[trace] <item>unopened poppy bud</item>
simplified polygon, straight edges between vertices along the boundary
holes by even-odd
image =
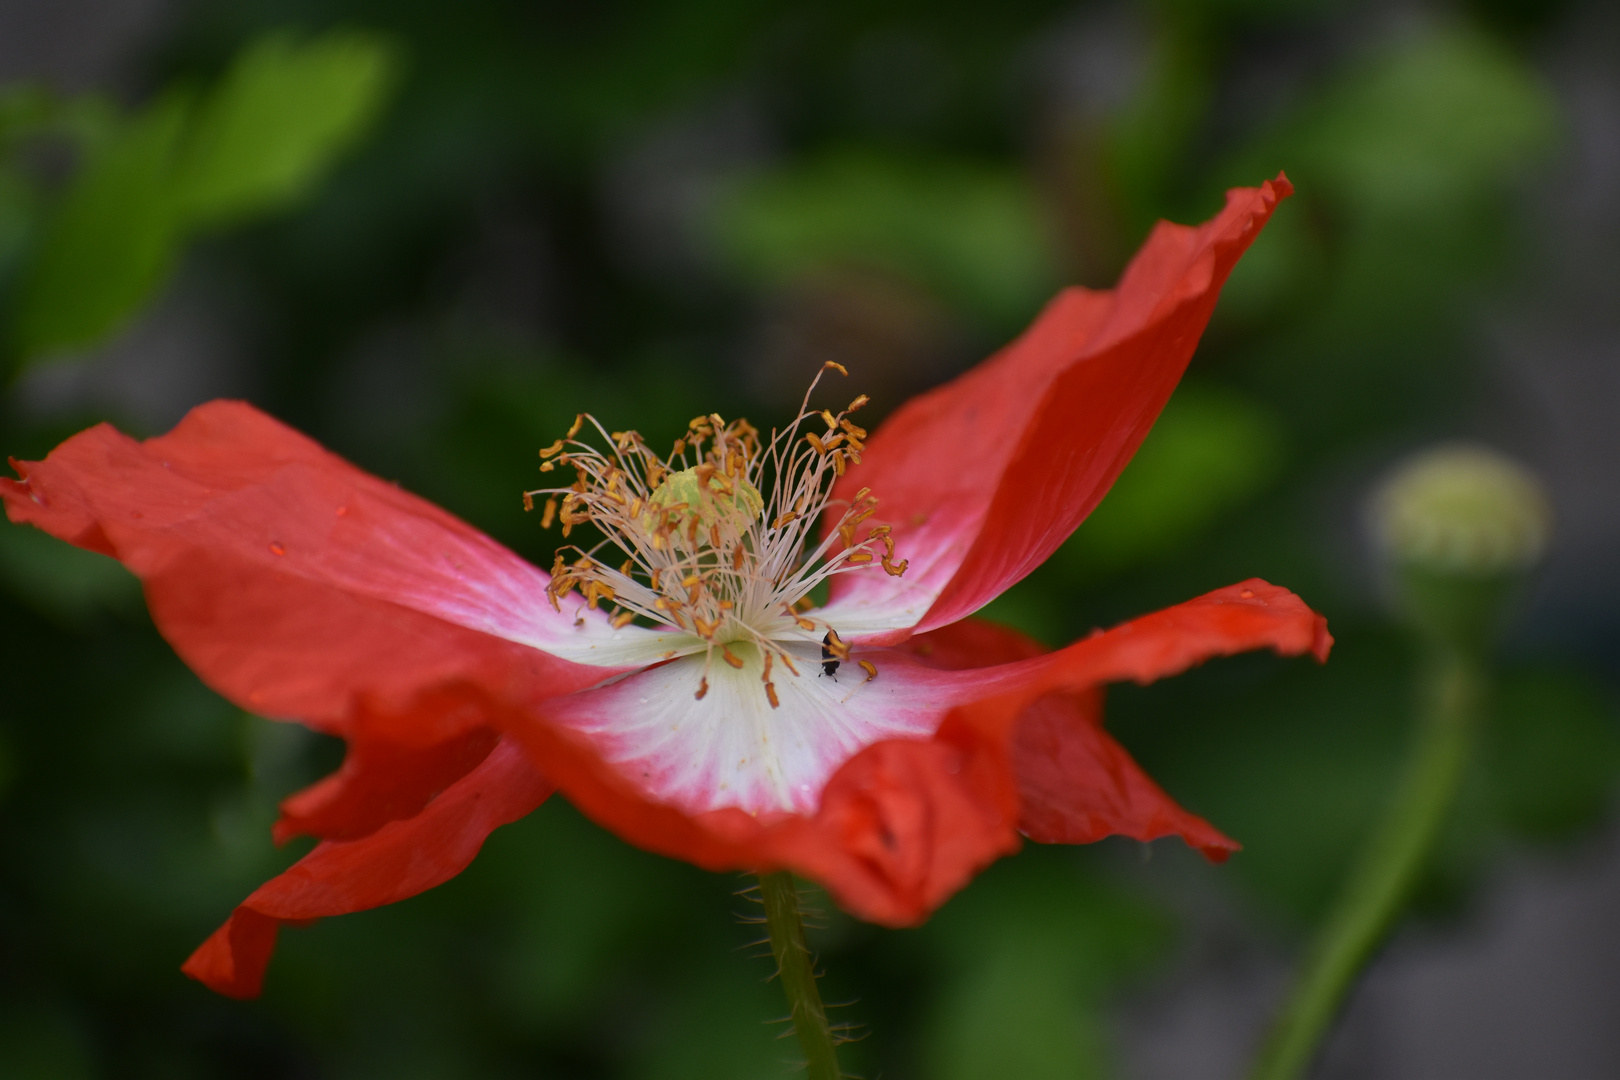
[[[1391,565],[1401,610],[1426,637],[1448,647],[1477,655],[1488,649],[1521,579],[1543,554],[1551,531],[1551,509],[1539,481],[1529,470],[1493,450],[1466,444],[1449,444],[1418,454],[1397,468],[1374,497],[1372,523],[1377,542]]]
[[[1528,569],[1540,560],[1549,536],[1552,518],[1548,501],[1537,478],[1522,465],[1488,448],[1466,444],[1448,444],[1420,454],[1399,466],[1379,491],[1374,508],[1374,523],[1380,545],[1394,561],[1416,565],[1432,572],[1470,576],[1485,576]]]

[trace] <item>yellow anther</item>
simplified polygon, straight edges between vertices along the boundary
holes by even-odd
[[[878,672],[875,664],[865,660],[856,662],[866,672],[867,676],[863,683],[871,681],[877,677]]]
[[[742,660],[730,652],[729,648],[725,645],[721,646],[722,659],[729,665],[735,669],[741,669],[744,665]]]
[[[866,394],[861,394],[847,407],[846,412],[851,413],[855,412],[869,402],[869,398]]]
[[[882,568],[891,576],[899,577],[904,574],[909,564],[909,560],[902,560],[898,563],[892,562],[890,557],[884,556],[881,560]]]
[[[765,682],[765,692],[770,705],[774,709],[779,708],[780,704],[776,689],[773,683]]]
[[[524,492],[522,496],[523,504],[525,511],[532,511],[534,507],[532,493],[528,492]]]
[[[548,529],[555,519],[558,508],[558,504],[555,497],[551,497],[547,499],[544,507],[541,524],[543,529]]]
[[[868,552],[857,552],[847,556],[846,562],[853,564],[866,564],[873,562],[873,555]]]
[[[792,511],[787,511],[780,515],[772,522],[771,527],[773,530],[778,529],[791,522],[797,519],[800,516]]]
[[[539,454],[542,459],[548,459],[562,450],[564,446],[564,440],[558,439],[548,447],[540,449]]]
[[[842,365],[836,362],[828,360],[823,363],[823,370],[834,370],[847,377],[848,373],[847,369]]]
[[[820,414],[829,431],[834,431],[838,429],[839,423],[830,411],[823,409]]]
[[[577,414],[565,437],[567,439],[573,439],[578,433],[582,427],[585,416],[584,414]]]
[[[708,691],[708,684],[705,676],[700,679],[700,685],[694,695],[695,700],[702,700],[706,695]]]
[[[634,612],[628,610],[624,610],[613,616],[611,623],[614,629],[620,629],[632,622],[634,618]]]
[[[840,638],[835,630],[829,627],[823,643],[825,648],[841,661],[845,661],[849,659],[850,646]]]

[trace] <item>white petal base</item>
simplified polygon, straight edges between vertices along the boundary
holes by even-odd
[[[883,738],[932,736],[948,705],[949,692],[903,676],[909,665],[897,664],[896,677],[868,679],[856,662],[845,662],[835,676],[823,676],[817,645],[791,645],[800,672],[796,677],[778,661],[771,672],[781,706],[772,709],[765,693],[761,653],[751,645],[732,644],[744,667],[736,670],[721,662],[718,650],[707,674],[709,690],[701,701],[694,698],[705,672],[702,655],[686,656],[637,673],[608,685],[546,703],[547,718],[587,735],[605,757],[654,796],[691,814],[731,806],[755,813],[779,811],[814,812],[827,779],[856,752]]]

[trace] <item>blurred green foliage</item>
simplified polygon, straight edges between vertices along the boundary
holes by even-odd
[[[957,311],[1010,334],[1055,290],[1056,278],[1041,209],[1027,178],[1006,165],[978,166],[958,160],[909,159],[903,155],[847,152],[812,160],[747,182],[716,213],[722,243],[745,279],[779,289],[807,276],[852,264],[869,266],[923,284]]]
[[[1391,445],[1449,431],[1472,402],[1478,362],[1469,314],[1516,281],[1524,194],[1562,135],[1558,106],[1525,56],[1546,21],[1459,13],[1343,44],[1353,4],[1275,0],[1072,11],[1055,4],[826,5],[796,13],[736,0],[528,10],[507,5],[239,0],[188,8],[148,54],[138,105],[20,89],[0,97],[0,309],[17,374],[0,402],[5,451],[35,458],[77,427],[107,418],[144,435],[168,421],[106,397],[40,406],[38,359],[113,341],[190,271],[244,292],[253,400],[370,469],[435,499],[532,559],[549,563],[548,537],[520,509],[535,457],[583,409],[663,442],[708,409],[768,424],[790,410],[815,360],[862,355],[854,385],[926,386],[1001,343],[1065,280],[1105,287],[1157,216],[1199,221],[1219,207],[1222,188],[1287,171],[1299,187],[1234,275],[1188,380],[1100,510],[1057,555],[991,610],[1052,643],[1255,574],[1293,588],[1328,615],[1339,643],[1327,667],[1260,656],[1223,661],[1155,687],[1111,690],[1109,726],[1171,793],[1246,845],[1225,868],[1153,847],[1204,888],[1241,887],[1270,935],[1300,932],[1325,904],[1389,786],[1406,732],[1411,655],[1339,536],[1348,474]],[[792,1074],[768,961],[752,955],[743,883],[631,850],[557,801],[493,836],[471,870],[436,891],[389,908],[287,932],[261,1002],[224,1002],[182,978],[176,966],[251,889],[301,853],[269,844],[275,801],[336,766],[332,742],[238,713],[184,671],[145,619],[129,576],[107,561],[11,528],[0,532],[0,642],[12,671],[0,736],[0,1072],[42,1076],[757,1078]],[[919,931],[885,932],[831,911],[815,933],[837,1019],[871,1035],[847,1049],[852,1071],[885,1078],[1115,1075],[1108,1005],[1175,953],[1184,904],[1121,845],[1031,849],[990,869]],[[1611,805],[1620,753],[1612,688],[1568,665],[1531,657],[1508,666],[1442,878],[1463,899],[1504,846],[1577,836]],[[1257,98],[1248,75],[1282,71]],[[922,297],[935,324],[897,308]]]
[[[1285,453],[1281,422],[1255,401],[1228,390],[1210,390],[1195,384],[1181,387],[1112,491],[1060,553],[1078,575],[1106,575],[1174,552],[1231,510],[1252,498],[1284,471]]]
[[[306,193],[332,160],[370,126],[387,95],[398,60],[388,44],[378,37],[336,32],[303,44],[286,35],[269,35],[248,46],[213,91],[200,95],[181,88],[170,90],[125,120],[102,114],[94,138],[81,139],[76,173],[40,225],[32,263],[22,270],[15,307],[14,346],[24,360],[101,341],[121,327],[170,277],[182,245],[198,230],[230,224],[282,208]],[[100,102],[76,102],[34,109],[36,126],[71,132],[72,125],[46,124],[58,112],[70,118],[98,108]],[[22,91],[14,112],[38,100],[38,92]]]

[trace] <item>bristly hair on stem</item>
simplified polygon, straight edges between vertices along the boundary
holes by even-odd
[[[788,871],[759,874],[756,900],[762,904],[771,952],[777,967],[776,976],[788,1000],[792,1025],[804,1057],[806,1072],[811,1080],[848,1080],[837,1063],[836,1045],[847,1040],[848,1025],[831,1026],[816,981],[818,977],[805,935],[802,898],[796,882]],[[754,898],[755,889],[749,888],[741,894]]]

